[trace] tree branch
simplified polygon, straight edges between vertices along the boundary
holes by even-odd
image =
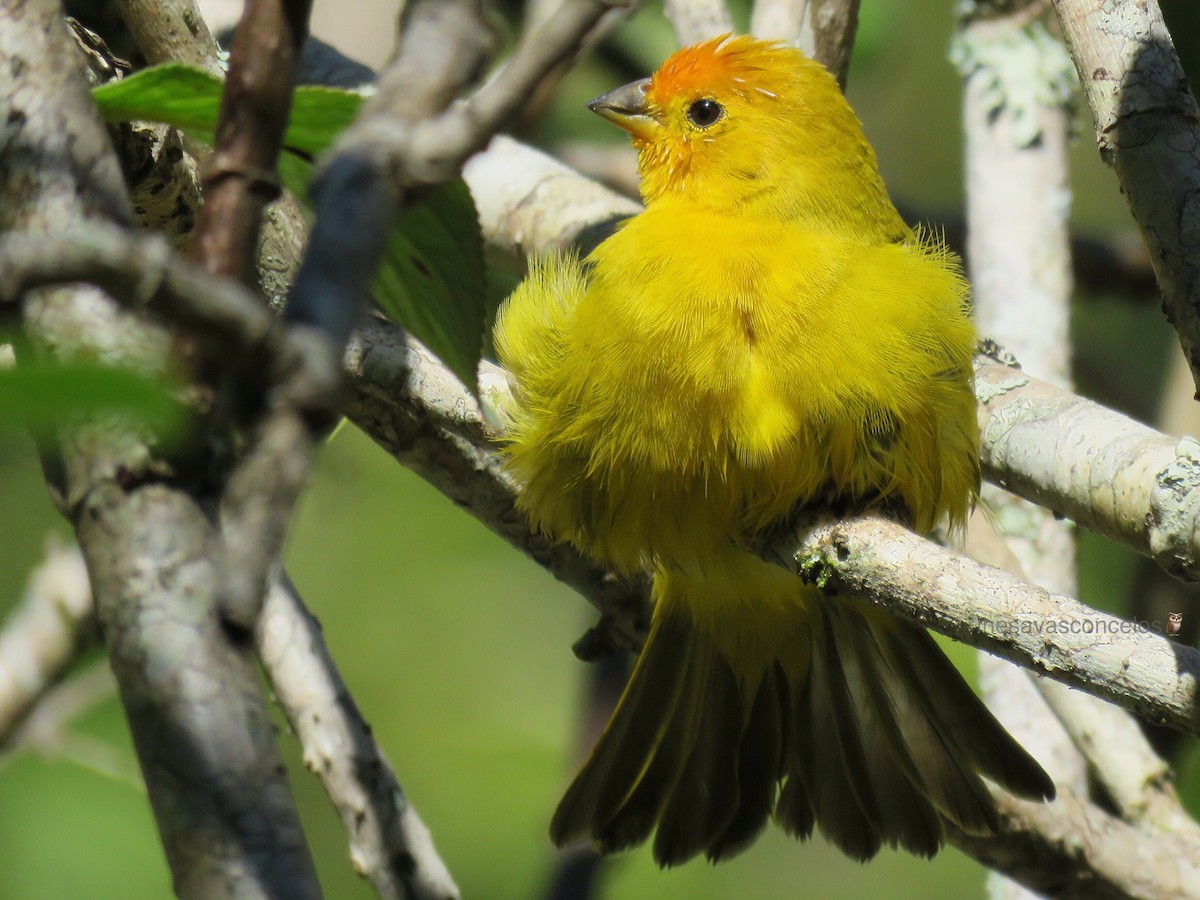
[[[197,5],[195,0],[115,0],[125,23],[147,62],[153,64],[176,62],[197,67],[215,75],[223,76],[224,72],[218,61],[218,47]]]
[[[860,0],[809,0],[807,15],[802,19],[798,45],[835,74],[844,91],[847,82],[854,40],[857,28]]]
[[[980,401],[981,453],[985,478],[1025,498],[1155,559],[1169,573],[1192,580],[1200,579],[1200,444],[1191,438],[1173,439],[1086,399],[1032,378],[1018,369],[981,354],[976,360],[976,394]],[[1044,447],[1070,448],[1070,455],[1045,453]]]
[[[248,0],[241,22],[235,31],[216,129],[214,149],[202,172],[204,202],[191,245],[191,258],[211,273],[233,278],[248,286],[253,286],[259,234],[266,205],[280,195],[280,184],[276,165],[288,119],[297,63],[307,34],[311,0]]]
[[[685,46],[734,31],[731,15],[724,0],[664,0],[664,12],[674,28],[680,45]]]
[[[154,482],[161,469],[139,438],[112,422],[96,421],[78,426],[63,437],[61,455],[46,447],[45,468],[65,512],[72,517],[87,564],[104,633],[177,892],[184,896],[212,895],[214,885],[245,896],[317,897],[319,890],[250,657],[230,642],[215,613],[216,579],[210,557],[214,536],[210,520],[182,490]],[[0,168],[0,229],[33,236],[57,234],[84,221],[131,224],[132,214],[118,166],[74,59],[75,51],[56,2],[28,0],[0,11],[0,117],[8,123]],[[95,289],[75,287],[27,294],[23,301],[26,327],[37,343],[67,357],[74,353],[162,366],[167,335],[118,310]]]
[[[803,518],[765,552],[763,556],[830,592],[872,605],[1107,700],[1148,719],[1193,733],[1200,733],[1200,651],[1168,640],[1146,627],[1092,609],[1071,598],[1034,587],[1006,573],[977,563],[917,536],[895,523],[875,515],[838,521],[827,514]]]
[[[1002,826],[997,836],[975,837],[950,830],[951,843],[989,867],[1010,874],[1037,892],[1057,898],[1120,900],[1200,897],[1200,858],[1195,843],[1168,835],[1147,836],[1068,791],[1062,791],[1054,804],[1027,802],[1005,795],[996,797]]]
[[[958,3],[958,30],[950,53],[964,80],[963,116],[966,160],[968,267],[977,330],[1012,348],[1030,367],[1057,383],[1069,384],[1070,349],[1067,326],[1071,296],[1068,219],[1070,207],[1066,153],[1070,94],[1062,86],[1071,72],[1068,55],[1039,22],[1025,20],[1037,0],[1000,3],[987,0]],[[1003,726],[1039,760],[1056,784],[1086,797],[1088,766],[1029,673],[987,653],[979,654],[979,680],[985,699]],[[984,484],[980,499],[1001,527],[1015,564],[1007,571],[1021,579],[1067,596],[1077,595],[1074,524],[994,486]],[[1007,877],[994,873],[987,884],[993,900],[1031,898],[1030,892]],[[992,527],[986,516],[973,516],[967,533],[968,547],[977,539],[979,527]],[[1082,701],[1104,706],[1101,700],[1081,696]]]
[[[321,635],[320,628],[285,575],[273,581],[255,630],[259,656],[279,702],[303,748],[305,765],[321,779],[350,836],[351,860],[357,872],[368,879],[383,900],[456,900],[461,894],[434,847],[429,832],[403,792],[390,765],[342,679]]]
[[[1163,305],[1168,319],[1175,327],[1198,389],[1200,385],[1200,267],[1196,263],[1196,235],[1200,227],[1200,113],[1170,39],[1157,0],[1117,0],[1101,4],[1091,0],[1054,0],[1054,5],[1095,121],[1098,147],[1102,158],[1113,167],[1148,247],[1163,294]]]
[[[22,599],[5,620],[0,635],[0,753],[5,747],[24,718],[50,689],[59,682],[91,637],[94,641],[95,611],[84,562],[77,548],[61,546],[57,540],[48,539],[45,560],[31,574]]]
[[[88,280],[132,310],[147,308],[170,323],[183,328],[214,352],[246,353],[257,351],[274,338],[275,318],[247,287],[208,276],[202,270],[175,255],[169,242],[163,236],[149,232],[133,232],[110,225],[87,223],[72,226],[62,234],[46,237],[18,233],[0,238],[0,302],[14,302],[27,292],[45,286]]]

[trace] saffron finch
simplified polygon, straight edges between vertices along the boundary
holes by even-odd
[[[674,866],[702,853],[717,862],[746,848],[770,818],[799,839],[819,831],[848,855],[865,861],[887,843],[927,857],[940,849],[947,821],[974,835],[994,832],[998,814],[983,777],[1022,797],[1051,798],[1055,787],[1039,765],[997,722],[924,630],[845,599],[829,597],[752,552],[754,542],[806,504],[903,507],[917,530],[963,525],[978,488],[976,403],[970,385],[975,337],[958,260],[935,239],[907,228],[890,201],[860,124],[828,72],[792,47],[746,37],[724,37],[678,51],[651,78],[617,89],[589,106],[633,136],[645,208],[585,258],[561,255],[536,264],[497,317],[496,345],[517,386],[506,461],[523,484],[520,505],[536,527],[623,572],[652,569],[654,612],[648,639],[613,718],[552,818],[551,837],[558,844],[586,838],[608,853],[653,839],[656,862]]]

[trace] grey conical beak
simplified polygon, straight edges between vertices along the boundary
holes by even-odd
[[[625,85],[603,95],[588,103],[589,109],[640,139],[650,140],[659,127],[659,123],[651,113],[647,93],[651,79],[645,78]]]

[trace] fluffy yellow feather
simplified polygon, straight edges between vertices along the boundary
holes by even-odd
[[[561,255],[538,264],[500,311],[495,342],[519,389],[507,451],[509,468],[523,481],[522,508],[537,527],[622,571],[653,568],[655,611],[649,639],[614,717],[554,816],[552,835],[557,843],[589,837],[605,852],[637,845],[657,827],[654,849],[659,864],[676,864],[702,852],[715,861],[744,849],[770,816],[800,838],[816,827],[854,858],[867,859],[886,843],[931,856],[943,841],[945,819],[974,834],[995,828],[995,808],[980,775],[1026,797],[1053,796],[1048,776],[988,713],[924,631],[808,587],[746,549],[766,531],[806,504],[902,505],[918,530],[963,522],[978,486],[977,429],[970,379],[974,336],[959,262],[936,241],[912,232],[894,211],[856,117],[826,70],[790,47],[740,36],[703,43],[676,53],[650,78],[600,97],[591,108],[633,134],[646,208],[585,259]]]

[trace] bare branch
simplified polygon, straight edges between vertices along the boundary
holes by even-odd
[[[570,0],[561,4],[540,25],[524,30],[510,60],[457,111],[452,120],[457,126],[490,135],[504,126],[535,89],[543,77],[574,56],[586,38],[605,16],[632,5],[633,0]],[[465,136],[459,139],[464,144],[473,145],[472,150],[482,145],[477,138]]]
[[[1151,836],[1170,834],[1192,842],[1200,849],[1200,826],[1183,808],[1171,782],[1169,766],[1153,749],[1139,725],[1124,711],[1050,681],[1042,680],[1043,695],[1089,762],[1123,819]]]
[[[123,18],[140,50],[149,63],[179,62],[197,67],[219,76],[224,74],[218,62],[218,48],[194,0],[116,0]]]
[[[280,195],[280,181],[275,169],[287,123],[297,64],[307,32],[311,0],[248,0],[243,17],[235,33],[217,126],[213,154],[206,162],[203,174],[204,202],[191,245],[191,258],[212,273],[234,278],[249,286],[254,284],[259,234],[266,205]]]
[[[803,18],[799,39],[800,47],[835,74],[844,91],[847,81],[855,34],[857,29],[860,0],[809,0],[807,15]]]
[[[797,45],[809,56],[825,65],[837,78],[844,91],[846,85],[855,34],[857,30],[860,0],[756,0],[751,19],[751,32],[759,37],[780,39]]]
[[[664,0],[664,11],[674,28],[680,45],[684,46],[732,32],[734,30],[731,16],[724,0]]]
[[[457,175],[467,157],[482,147],[513,114],[547,72],[577,51],[593,27],[610,11],[628,6],[631,0],[567,0],[543,23],[522,35],[516,51],[491,80],[463,102],[450,107],[450,100],[477,76],[484,56],[492,48],[480,40],[485,37],[472,3],[426,4],[415,1],[397,59],[381,74],[377,95],[366,104],[358,121],[341,137],[333,157],[361,153],[376,158],[376,165],[386,172],[393,191],[402,191],[414,185],[441,182]]]
[[[1153,721],[1200,734],[1200,651],[1171,641],[1143,626],[1089,608],[1074,599],[1031,586],[1004,572],[981,565],[919,537],[895,523],[874,515],[838,521],[827,515],[804,518],[766,552],[764,557],[839,595],[870,604],[1103,698]]]
[[[174,254],[170,245],[161,235],[87,223],[50,238],[18,234],[0,238],[0,302],[13,301],[31,289],[84,280],[98,286],[132,309],[147,307],[202,340],[214,351],[242,353],[262,347],[274,327],[274,319],[264,305],[247,289],[235,283],[214,279]]]
[[[79,655],[95,626],[94,605],[83,559],[76,547],[64,547],[56,540],[48,538],[45,559],[30,576],[23,598],[6,619],[0,632],[0,748],[4,747],[26,715],[63,676]]]
[[[80,718],[116,695],[116,682],[107,661],[100,661],[56,685],[42,697],[11,738],[11,756],[0,755],[1,769],[16,752],[30,752],[71,762],[126,784],[136,791],[145,791],[136,762],[117,746],[71,727]]]
[[[1174,439],[1083,398],[1036,380],[1017,369],[978,356],[976,363],[976,394],[980,401],[981,451],[985,478],[1153,558],[1169,572],[1192,580],[1200,576],[1197,551],[1200,539],[1200,444],[1190,438]],[[1044,453],[1046,447],[1070,448],[1070,455]]]
[[[594,245],[620,221],[641,211],[641,205],[591,181],[544,153],[504,136],[497,136],[485,151],[475,155],[465,165],[463,172],[477,206],[485,239],[489,246],[521,259],[581,245]]]
[[[1150,252],[1163,294],[1163,305],[1168,319],[1177,330],[1196,383],[1200,390],[1200,268],[1195,265],[1195,235],[1200,227],[1200,113],[1172,44],[1157,1],[1098,3],[1088,0],[1054,0],[1054,5],[1095,121],[1100,157],[1112,165]]]
[[[370,880],[379,896],[388,900],[456,900],[461,894],[433,845],[429,832],[404,794],[389,763],[345,685],[324,642],[319,625],[304,606],[293,585],[284,577],[273,581],[256,627],[257,651],[280,704],[304,750],[305,765],[320,778],[339,813],[350,837],[351,859],[356,871]]]
[[[1038,721],[1043,733],[1035,743],[1029,743],[1025,732],[1020,735],[1023,742],[1049,770],[1058,786],[1069,785],[1081,796],[1087,795],[1087,781],[1079,783],[1058,770],[1077,763],[1077,752],[1064,759],[1060,744],[1047,740],[1047,735],[1065,735],[1085,758],[1124,820],[1150,835],[1172,832],[1200,842],[1200,828],[1182,807],[1170,781],[1168,764],[1156,754],[1138,723],[1128,713],[1093,696],[1073,690],[1051,679],[1030,677],[1022,682],[1040,692],[1037,706],[1044,710],[1047,704],[1054,714]],[[984,512],[977,509],[970,524],[968,541],[973,558],[1027,581],[1022,566]],[[985,656],[979,662],[1001,663],[996,657]]]
[[[177,893],[184,897],[212,896],[216,884],[235,885],[249,896],[318,897],[321,892],[293,803],[250,655],[229,641],[215,606],[219,578],[212,561],[213,533],[208,516],[183,494],[152,485],[126,495],[112,485],[92,491],[79,519],[78,534],[87,559],[112,660]]]
[[[151,454],[139,438],[112,422],[98,421],[65,434],[60,458],[47,448],[46,469],[65,511],[72,516],[88,567],[97,607],[177,892],[184,896],[212,895],[213,885],[247,896],[313,897],[320,891],[275,744],[271,724],[249,656],[231,643],[216,614],[217,581],[210,557],[214,536],[210,519],[182,490],[158,482]],[[67,63],[75,52],[57,2],[30,0],[0,8],[0,115],[20,127],[9,130],[0,163],[0,228],[35,236],[60,233],[87,220],[127,225],[133,221],[120,171],[78,68]],[[121,314],[95,289],[75,287],[26,294],[23,301],[26,327],[37,344],[65,355],[78,351],[125,361],[134,356],[161,365],[168,337],[137,317]]]
[[[1061,898],[1120,900],[1200,897],[1200,855],[1194,842],[1171,836],[1147,836],[1068,791],[1061,791],[1057,800],[1050,804],[1022,801],[1005,795],[996,798],[1001,817],[1001,832],[995,837],[974,837],[951,831],[950,839],[957,847],[988,866],[1012,875],[1040,894]]]
[[[811,5],[811,0],[755,0],[751,14],[750,27],[751,33],[760,38],[782,40],[800,46],[799,40]],[[812,46],[802,46],[806,53],[812,54]]]

